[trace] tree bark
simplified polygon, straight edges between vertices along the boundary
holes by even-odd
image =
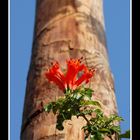
[[[77,58],[84,57],[84,62],[90,67],[96,67],[96,72],[95,76],[87,86],[90,86],[95,92],[93,99],[101,101],[104,112],[107,115],[117,113],[116,101],[114,92],[114,88],[113,77],[110,70],[109,65],[107,53],[105,34],[102,0],[37,0],[36,13],[35,29],[32,52],[31,62],[28,75],[27,82],[26,92],[23,115],[23,119],[21,131],[21,140],[84,140],[84,134],[81,128],[85,122],[81,118],[77,120],[74,116],[71,121],[64,122],[65,128],[63,131],[59,131],[55,128],[56,124],[56,117],[51,113],[47,114],[40,109],[47,103],[51,101],[56,100],[58,96],[63,96],[62,90],[61,92],[56,85],[50,83],[45,79],[44,74],[46,68],[50,66],[51,62],[55,61],[59,62],[63,69],[66,69],[66,59],[73,58]],[[112,139],[117,140],[117,137]]]

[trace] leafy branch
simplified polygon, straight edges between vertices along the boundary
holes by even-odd
[[[49,113],[51,111],[55,114],[57,115],[57,122],[56,127],[58,130],[62,130],[64,129],[63,122],[67,120],[71,120],[72,116],[81,117],[83,117],[86,122],[86,125],[81,128],[84,130],[85,136],[85,140],[89,138],[92,140],[103,140],[105,136],[111,137],[114,134],[119,134],[121,139],[124,135],[120,135],[121,130],[119,125],[115,125],[116,120],[118,122],[122,121],[124,120],[120,117],[114,114],[109,116],[110,117],[105,116],[101,108],[100,102],[91,100],[92,95],[94,91],[92,90],[93,89],[80,87],[80,88],[77,89],[72,91],[72,90],[69,89],[65,91],[65,95],[64,97],[60,97],[56,102],[51,102],[49,103],[44,107],[45,111]],[[91,116],[94,114],[94,117]]]
[[[59,131],[64,129],[63,122],[67,120],[71,120],[72,116],[81,117],[85,120],[86,124],[86,125],[81,128],[84,130],[85,136],[85,140],[90,138],[92,140],[103,140],[105,136],[111,139],[113,134],[118,134],[115,136],[119,136],[119,138],[125,137],[127,136],[128,138],[129,131],[125,134],[120,134],[121,131],[120,128],[119,122],[123,120],[123,119],[115,114],[113,114],[109,116],[105,116],[102,110],[100,102],[92,100],[91,98],[94,92],[93,90],[89,88],[81,87],[84,81],[86,85],[92,77],[93,77],[95,73],[95,69],[93,68],[90,69],[85,65],[81,63],[83,58],[82,56],[80,59],[76,59],[72,58],[71,59],[66,61],[67,63],[67,69],[66,74],[62,71],[58,62],[55,62],[50,69],[45,72],[45,77],[50,81],[54,82],[59,88],[59,89],[63,91],[65,95],[64,97],[60,97],[57,101],[48,103],[44,108],[44,112],[45,111],[49,113],[51,110],[57,117],[57,122],[56,127]],[[79,72],[82,73],[80,77],[78,76]]]

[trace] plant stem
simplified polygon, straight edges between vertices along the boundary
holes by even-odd
[[[90,125],[91,124],[89,120],[88,120],[84,114],[81,114],[83,115],[79,115],[81,116],[85,119],[88,125]]]

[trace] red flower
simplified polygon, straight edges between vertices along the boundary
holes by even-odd
[[[63,74],[61,70],[58,62],[57,62],[54,64],[53,65],[45,74],[46,78],[50,81],[52,81],[57,85],[58,85],[60,89],[64,91],[65,90],[68,88],[73,90],[75,89],[85,81],[87,83],[88,83],[90,78],[94,75],[95,70],[94,69],[90,70],[83,64],[81,64],[81,60],[79,59],[69,59],[71,60],[67,61],[67,70],[66,74]],[[79,71],[80,72],[82,72],[82,75],[78,78]]]

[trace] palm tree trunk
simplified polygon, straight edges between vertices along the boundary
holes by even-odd
[[[65,60],[71,58],[76,58],[85,57],[85,63],[90,67],[96,67],[96,74],[88,86],[92,87],[95,91],[95,95],[94,99],[101,101],[103,105],[104,111],[106,115],[117,113],[116,100],[115,101],[113,78],[109,66],[106,44],[104,22],[102,3],[102,0],[37,0],[36,15],[35,29],[33,45],[32,52],[31,62],[28,75],[27,82],[25,101],[23,115],[23,119],[21,133],[21,140],[84,140],[84,134],[81,128],[84,123],[82,119],[76,119],[74,116],[71,121],[67,121],[65,124],[65,128],[62,132],[55,129],[56,121],[56,117],[50,113],[48,114],[42,111],[42,106],[51,101],[56,100],[58,96],[62,96],[64,94],[56,86],[48,83],[44,76],[44,72],[51,63],[56,60],[63,66],[63,69],[66,69]]]

